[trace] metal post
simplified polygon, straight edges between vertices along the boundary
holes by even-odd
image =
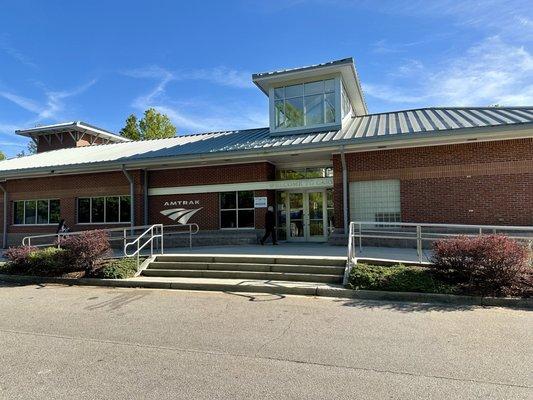
[[[161,231],[161,253],[163,256],[164,252],[164,226],[162,225],[160,225]]]
[[[7,248],[7,230],[8,222],[7,224],[8,218],[8,193],[7,191],[1,183],[0,186],[0,190],[2,190],[3,194],[3,235],[2,246],[3,248]]]
[[[192,250],[192,225],[189,225],[189,241],[190,247]]]
[[[349,214],[348,203],[348,176],[346,163],[344,150],[344,146],[341,146],[340,150],[341,152],[342,175],[343,191],[343,217],[344,233],[348,229],[349,219],[348,212]]]
[[[421,226],[419,225],[416,226],[417,242],[417,251],[418,259],[421,264],[422,261],[422,249],[421,230]]]
[[[362,225],[361,223],[357,224],[359,225],[359,249],[360,255],[362,252]]]

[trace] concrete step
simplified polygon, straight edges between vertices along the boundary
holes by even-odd
[[[169,269],[192,270],[216,270],[239,271],[274,272],[282,272],[305,273],[318,274],[339,275],[343,275],[344,271],[344,266],[330,266],[308,265],[282,264],[241,263],[220,263],[198,262],[186,262],[154,261],[148,267],[148,269]]]
[[[155,277],[141,276],[139,277],[120,281],[124,286],[145,287],[187,290],[218,291],[229,293],[233,292],[252,293],[269,293],[279,295],[290,294],[299,295],[342,297],[351,297],[353,291],[343,288],[343,286],[335,284],[312,282],[288,281],[255,280],[200,278],[178,277]]]
[[[300,273],[276,272],[237,271],[217,270],[163,269],[146,269],[142,271],[142,276],[161,277],[179,277],[202,278],[229,279],[247,279],[260,280],[283,281],[317,282],[322,283],[341,283],[343,276],[335,275]]]
[[[232,255],[178,254],[172,254],[168,255],[157,255],[155,261],[168,262],[195,262],[218,263],[235,263],[273,264],[296,265],[338,266],[344,267],[346,263],[346,257],[340,257],[303,256],[275,256],[253,255]]]

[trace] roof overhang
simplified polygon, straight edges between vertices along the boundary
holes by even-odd
[[[280,83],[296,79],[305,79],[319,77],[323,75],[340,73],[346,90],[351,100],[357,115],[364,115],[368,114],[368,110],[364,98],[362,90],[353,59],[352,57],[343,59],[304,67],[271,72],[252,74],[253,81],[267,96],[270,88]]]
[[[0,172],[0,180],[29,178],[64,174],[91,173],[113,171],[119,171],[124,168],[131,169],[163,169],[177,167],[194,167],[210,165],[226,165],[230,159],[232,164],[252,162],[259,160],[269,160],[273,157],[298,157],[298,161],[308,155],[313,159],[323,155],[329,157],[342,151],[349,152],[365,152],[409,148],[507,140],[533,138],[533,127],[526,125],[513,125],[503,130],[499,127],[489,127],[469,128],[452,131],[442,131],[437,134],[429,135],[423,132],[415,134],[407,140],[396,135],[367,138],[355,141],[351,140],[339,140],[334,143],[312,143],[297,145],[289,149],[269,148],[258,150],[237,150],[233,151],[150,158],[139,160],[117,160],[105,162],[76,164],[65,166],[53,166],[13,170]]]
[[[131,140],[102,129],[85,123],[80,121],[76,121],[72,122],[69,122],[35,127],[27,129],[17,130],[14,132],[18,135],[34,138],[39,136],[48,135],[56,133],[75,132],[83,133],[109,140],[112,142],[129,142]]]

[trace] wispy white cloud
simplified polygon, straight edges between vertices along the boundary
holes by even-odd
[[[365,94],[388,103],[422,105],[489,105],[493,104],[508,105],[533,105],[533,54],[521,46],[510,45],[497,36],[493,36],[471,47],[462,55],[436,67],[426,65],[419,61],[401,66],[390,74],[388,83],[363,83]]]
[[[213,68],[181,70],[173,71],[157,66],[152,65],[147,67],[134,69],[123,71],[123,74],[135,78],[149,78],[158,79],[167,83],[174,81],[197,80],[207,81],[218,85],[237,88],[239,89],[252,88],[251,73],[247,71],[242,71],[233,69],[223,66],[218,66]]]
[[[246,104],[235,102],[223,106],[189,98],[187,101],[178,101],[167,98],[166,91],[169,84],[173,82],[188,80],[201,80],[211,82],[219,85],[245,89],[252,86],[250,73],[222,67],[184,71],[171,71],[158,66],[152,66],[144,68],[124,71],[123,74],[136,78],[148,78],[156,81],[155,85],[146,92],[133,100],[132,106],[141,112],[149,108],[154,108],[168,116],[178,128],[190,131],[210,131],[226,129],[238,129],[268,125],[266,112],[262,112]]]
[[[0,51],[3,52],[15,60],[26,66],[33,68],[38,68],[37,64],[33,62],[33,60],[29,57],[11,45],[7,35],[0,35]]]
[[[7,91],[0,91],[0,97],[1,97],[36,115],[32,119],[33,123],[45,120],[51,120],[56,121],[62,119],[62,113],[66,110],[67,106],[65,100],[78,95],[86,91],[98,81],[94,79],[71,90],[63,90],[59,91],[45,90],[45,100],[41,102],[21,96],[17,94]]]

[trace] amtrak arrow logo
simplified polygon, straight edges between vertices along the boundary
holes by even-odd
[[[203,207],[196,209],[189,209],[179,208],[164,210],[160,212],[160,213],[177,222],[181,224],[187,224],[189,220],[196,212],[200,211]]]

